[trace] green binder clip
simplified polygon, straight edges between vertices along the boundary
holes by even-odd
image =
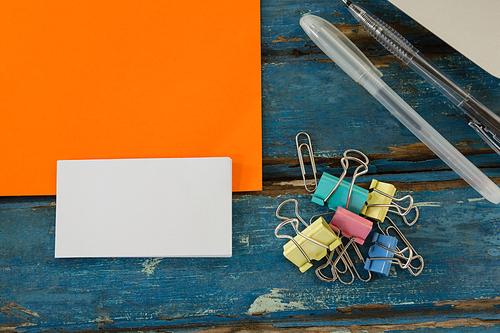
[[[340,178],[331,175],[325,172],[322,176],[316,190],[313,195],[312,202],[324,206],[326,203],[330,209],[335,210],[339,207],[345,208],[356,214],[360,213],[369,195],[369,191],[353,184],[357,177],[364,174],[368,171],[368,165],[369,161],[366,155],[359,151],[351,149],[344,152],[344,157],[340,160],[344,170]],[[344,180],[349,167],[349,161],[354,161],[360,164],[355,170],[352,179],[350,183]],[[357,153],[363,157],[364,161],[356,157],[347,155],[352,152]]]
[[[339,207],[346,207],[351,186],[351,184],[344,180],[340,181],[340,179],[325,172],[322,176],[311,201],[322,206],[326,203],[330,209],[335,210]],[[354,184],[350,197],[348,209],[354,213],[359,214],[364,206],[369,194],[368,190],[366,190]]]

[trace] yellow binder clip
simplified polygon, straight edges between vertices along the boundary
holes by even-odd
[[[381,182],[373,179],[370,185],[368,198],[360,213],[362,215],[380,222],[383,222],[388,212],[390,212],[401,216],[405,224],[410,226],[416,223],[419,214],[418,209],[413,203],[413,199],[409,194],[401,198],[395,198],[394,196],[396,189],[392,184]],[[406,217],[413,208],[415,211],[415,219],[409,223]],[[410,202],[408,207],[402,207],[396,203],[408,199]],[[388,208],[393,208],[396,210],[391,210]]]
[[[360,214],[374,219],[377,221],[384,221],[385,217],[386,216],[395,193],[396,189],[394,185],[387,183],[380,182],[374,179],[373,179],[370,185],[369,189],[370,191],[366,203],[362,209]],[[376,189],[377,191],[373,190]]]
[[[277,217],[285,220],[276,227],[274,235],[278,238],[285,238],[291,240],[283,246],[283,253],[285,257],[297,266],[302,273],[313,266],[312,260],[319,260],[325,257],[329,251],[333,250],[341,244],[341,241],[337,234],[331,229],[325,219],[321,217],[309,226],[297,213],[298,202],[294,199],[288,199],[279,206],[276,213]],[[297,218],[286,218],[279,215],[279,212],[284,203],[294,201],[296,205],[296,211]],[[297,235],[295,237],[279,234],[279,230],[287,224],[291,224]],[[299,231],[299,219],[306,227],[303,231]]]
[[[329,249],[331,251],[340,245],[340,239],[328,225],[328,223],[321,217],[301,232],[296,229],[297,235],[283,246],[283,252],[284,256],[297,266],[301,272],[304,272],[313,266],[312,260],[320,260],[326,256]],[[291,219],[284,222],[278,226],[277,230],[287,223],[295,224],[294,229],[298,224],[298,220],[294,219]],[[279,235],[276,231],[275,235],[279,238],[288,238],[287,235]]]

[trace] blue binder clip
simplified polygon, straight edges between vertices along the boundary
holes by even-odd
[[[372,239],[374,244],[369,248],[368,254],[369,258],[366,259],[364,268],[369,271],[378,273],[383,275],[388,276],[392,263],[398,264],[401,268],[406,269],[409,267],[411,262],[414,258],[412,248],[407,247],[400,251],[397,247],[397,239],[394,237],[380,234],[375,232]],[[402,254],[408,250],[410,256],[406,257]],[[401,260],[405,261],[404,264]]]
[[[369,258],[367,258],[365,264],[364,268],[369,271],[378,273],[383,275],[388,276],[396,248],[397,244],[397,240],[395,237],[382,235],[375,232],[372,240],[374,244],[369,248],[368,254]],[[385,247],[379,246],[381,245]]]
[[[424,260],[422,256],[417,253],[417,252],[408,240],[401,231],[396,225],[387,215],[385,220],[390,224],[384,229],[382,228],[379,221],[377,224],[378,229],[386,236],[390,236],[390,232],[395,233],[394,237],[401,241],[406,247],[401,250],[397,247],[396,248],[394,254],[397,257],[402,259],[407,262],[403,264],[399,259],[394,258],[391,262],[399,264],[400,268],[406,269],[414,276],[420,275],[423,270],[424,266]],[[409,252],[409,256],[405,257],[401,254],[407,251]],[[417,266],[415,266],[414,261],[418,262]],[[376,258],[370,258],[373,260]]]
[[[361,187],[354,185],[356,178],[368,172],[368,166],[369,160],[366,155],[359,151],[352,149],[345,151],[341,163],[344,170],[339,179],[325,172],[322,176],[311,201],[322,206],[326,203],[330,209],[335,210],[339,207],[344,207],[352,212],[356,214],[360,213],[368,197],[369,192]],[[355,170],[352,179],[350,183],[344,180],[349,167],[349,161],[354,161],[360,164]],[[347,155],[352,152],[357,153],[363,157],[364,161],[356,157]]]

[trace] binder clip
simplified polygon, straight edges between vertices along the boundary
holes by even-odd
[[[295,139],[296,141],[297,152],[301,171],[305,189],[309,192],[314,192],[318,186],[316,173],[316,169],[313,150],[311,140],[308,134],[304,132],[301,132],[297,134]],[[304,148],[307,149],[309,156],[312,169],[313,176],[314,178],[313,187],[309,188],[307,183],[306,176],[306,172],[303,155],[302,156],[302,151]],[[305,136],[307,141],[304,143],[299,144],[300,136]]]
[[[345,284],[349,284],[353,282],[355,278],[354,274],[356,274],[360,280],[367,282],[371,279],[371,273],[368,271],[368,279],[363,279],[359,274],[347,253],[347,249],[352,245],[357,254],[360,261],[365,265],[365,261],[362,256],[356,243],[360,244],[364,243],[373,226],[372,222],[342,207],[338,207],[329,225],[338,234],[350,240],[347,243],[338,247],[337,258],[333,260],[335,252],[331,252],[326,263],[316,269],[316,274],[321,280],[329,282],[337,280]],[[339,273],[346,273],[348,270],[351,274],[351,281],[346,282],[341,279]],[[330,265],[331,277],[325,275],[322,270]],[[343,261],[345,268],[342,272],[337,265],[341,259]]]
[[[398,241],[395,237],[383,235],[375,232],[372,239],[373,244],[369,249],[368,254],[369,258],[367,258],[364,268],[369,271],[378,273],[383,275],[388,276],[392,263],[397,263],[401,268],[406,269],[409,265],[412,258],[412,251],[408,247],[400,251],[396,249]],[[409,257],[404,257],[403,253],[409,250]],[[402,263],[400,259],[406,260],[406,263]]]
[[[367,198],[366,203],[361,210],[360,214],[366,217],[374,219],[377,221],[384,221],[386,215],[389,209],[389,205],[392,201],[394,195],[397,189],[391,184],[383,183],[373,179],[369,187],[370,191]]]
[[[422,256],[417,253],[411,244],[401,231],[392,220],[388,217],[386,217],[386,221],[389,221],[390,225],[384,230],[380,225],[380,221],[377,225],[379,230],[386,236],[391,236],[390,232],[392,229],[395,233],[395,237],[400,239],[402,243],[407,247],[402,250],[400,250],[397,245],[394,253],[400,255],[406,251],[409,251],[409,257],[407,258],[403,256],[402,259],[407,260],[407,264],[403,264],[399,261],[395,261],[400,265],[401,268],[406,269],[414,276],[420,275],[423,270],[424,266],[424,260]],[[419,265],[414,267],[413,262],[418,259]]]
[[[354,185],[356,178],[368,172],[368,166],[369,160],[366,155],[359,151],[353,149],[345,151],[341,163],[344,171],[339,178],[324,172],[316,189],[313,195],[312,202],[322,206],[326,203],[330,209],[334,210],[338,207],[345,207],[356,214],[360,213],[369,195],[368,191],[358,186]],[[355,170],[350,183],[344,180],[349,168],[349,161],[354,161],[360,164]],[[364,160],[348,155],[352,152],[356,153],[362,156]]]
[[[298,215],[298,202],[294,199],[289,199],[281,203],[276,212],[276,216],[280,219],[285,220],[276,227],[274,235],[278,238],[290,239],[283,247],[283,253],[285,257],[297,266],[302,273],[312,267],[312,260],[319,260],[325,257],[328,251],[331,251],[341,244],[340,238],[333,231],[322,217],[318,218],[315,222],[309,225]],[[282,206],[288,202],[295,202],[295,211],[297,218],[288,218],[280,216],[279,212]],[[297,234],[295,237],[279,234],[279,230],[286,224],[290,224]],[[303,231],[299,231],[299,219],[306,227]]]
[[[413,199],[409,194],[401,198],[395,198],[394,196],[396,189],[392,184],[381,182],[374,179],[371,183],[369,189],[369,193],[365,204],[359,213],[364,216],[375,220],[376,221],[383,222],[388,212],[390,212],[401,216],[405,224],[409,226],[415,224],[418,218],[419,214],[418,208],[413,205]],[[415,219],[409,223],[406,217],[413,208],[415,211]],[[403,207],[396,203],[407,199],[411,200],[407,208]],[[396,210],[391,210],[388,208],[393,208]]]
[[[394,255],[393,251],[396,249],[397,243],[397,239],[394,237],[382,235],[375,233],[373,235],[373,240],[372,240],[375,244],[370,247],[368,253],[369,258],[367,258],[364,268],[369,271],[378,273],[383,275],[388,276]],[[380,258],[384,258],[385,259],[375,260]]]
[[[370,221],[348,210],[341,207],[338,207],[329,225],[335,232],[339,233],[343,236],[352,240],[361,245],[363,245],[367,236],[370,232],[373,226],[373,222]]]
[[[334,210],[338,207],[343,207],[347,205],[347,198],[350,197],[348,209],[357,214],[361,212],[369,195],[368,191],[358,186],[354,185],[350,194],[351,184],[334,176],[324,172],[321,177],[320,181],[311,201],[322,206],[326,203],[330,209]]]

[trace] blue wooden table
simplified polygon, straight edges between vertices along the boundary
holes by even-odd
[[[261,0],[264,189],[260,192],[233,194],[233,257],[220,259],[164,258],[54,259],[55,197],[0,197],[0,332],[82,331],[203,332],[393,332],[426,332],[431,329],[447,332],[500,332],[500,207],[488,202],[451,171],[361,87],[356,84],[323,54],[307,37],[298,24],[300,16],[309,13],[326,18],[350,37],[383,72],[385,81],[454,145],[496,182],[500,185],[500,159],[468,126],[464,115],[411,70],[401,64],[359,27],[339,1]],[[298,200],[301,215],[307,218],[326,209],[310,202],[311,195],[303,188],[295,147],[295,134],[304,130],[312,137],[319,174],[326,171],[338,176],[342,170],[338,161],[344,150],[353,148],[363,151],[370,159],[370,171],[357,182],[365,189],[373,178],[396,185],[399,196],[411,194],[421,211],[416,226],[399,226],[425,260],[425,269],[416,277],[395,266],[388,277],[374,276],[370,282],[355,281],[352,285],[319,281],[312,269],[303,274],[282,255],[283,240],[274,238],[274,230],[279,221],[274,214],[278,205],[289,197]],[[397,29],[447,73],[493,111],[500,115],[500,82],[438,39],[385,0],[358,0],[360,4]]]

